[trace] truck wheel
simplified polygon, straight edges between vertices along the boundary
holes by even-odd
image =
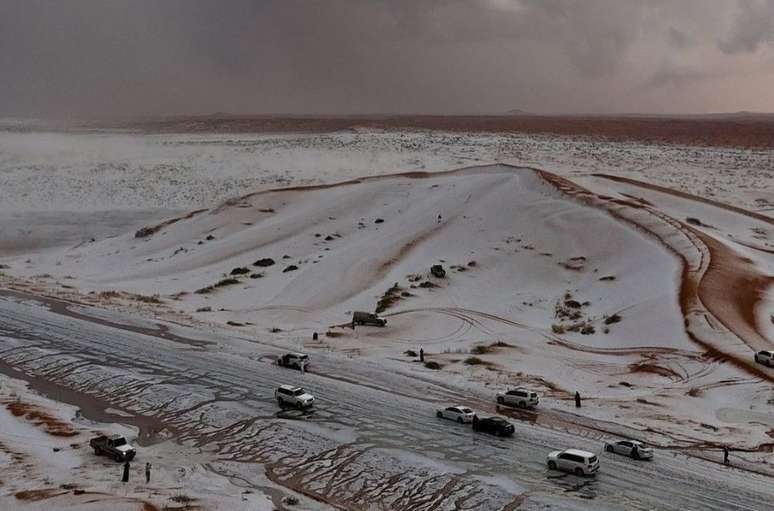
[[[548,468],[552,470],[556,470],[556,463],[553,461],[549,461],[548,464]]]
[[[500,397],[497,397],[497,403],[502,405],[503,403],[504,405],[504,399],[501,395]]]
[[[526,402],[522,401],[518,403],[518,407],[522,409],[526,409],[527,405],[526,406]]]
[[[436,414],[437,418],[443,418],[443,416],[442,412],[438,411],[437,412]]]
[[[94,450],[95,455],[100,456],[102,455],[101,449],[95,447]]]
[[[574,472],[576,476],[583,476],[584,474],[583,469],[582,469],[578,467],[578,468],[575,469]]]
[[[115,454],[114,457],[115,461],[119,462],[122,461],[121,456],[120,454]]]
[[[279,397],[277,398],[277,402],[279,406],[283,406],[284,404],[283,398]]]
[[[605,450],[608,452],[612,453],[614,450],[612,446],[611,445],[607,445],[606,447],[605,445]]]
[[[458,417],[457,422],[461,424],[463,423],[463,419],[460,417]]]

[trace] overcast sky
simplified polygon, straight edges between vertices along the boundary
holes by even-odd
[[[157,115],[195,113],[498,113],[511,109],[550,113],[774,111],[774,0],[125,0],[0,0],[0,116],[70,116]]]

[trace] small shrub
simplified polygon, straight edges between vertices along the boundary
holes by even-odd
[[[703,393],[702,389],[701,389],[697,387],[692,387],[687,393],[689,396],[694,397],[700,397]]]
[[[567,331],[566,330],[565,326],[560,324],[552,324],[551,328],[553,333],[556,334],[563,334]]]
[[[620,322],[622,318],[621,317],[621,316],[617,313],[605,318],[604,321],[605,324],[608,325],[614,324]]]
[[[480,345],[476,345],[469,351],[473,354],[481,355],[489,353],[493,350],[490,346]]]
[[[477,357],[468,357],[468,358],[464,360],[464,364],[469,365],[480,365],[485,363],[483,360]]]
[[[230,275],[241,275],[249,273],[250,271],[248,268],[244,267],[236,267],[231,270]]]
[[[437,362],[433,361],[426,361],[424,365],[427,368],[433,370],[440,370],[443,366]]]
[[[298,270],[298,266],[294,265],[288,265],[283,271],[283,273],[291,272],[294,271]]]
[[[145,303],[158,304],[163,303],[158,294],[152,295],[150,296],[137,294],[132,297],[137,301]]]
[[[407,350],[403,353],[407,356],[410,357],[416,357],[419,355],[413,350]]]
[[[275,333],[282,332],[282,329],[281,329],[277,327],[272,327],[270,330],[271,333]]]
[[[207,294],[213,292],[217,288],[238,284],[241,282],[237,279],[232,277],[233,278],[226,278],[221,280],[214,285],[201,288],[195,291],[196,294]]]
[[[173,502],[184,504],[188,504],[193,503],[194,499],[184,494],[177,494],[170,498]]]
[[[135,232],[135,238],[140,239],[140,238],[144,238],[152,235],[158,230],[154,227],[147,227],[147,226],[141,228]]]
[[[252,273],[250,276],[251,279],[256,279],[265,277],[263,273]]]

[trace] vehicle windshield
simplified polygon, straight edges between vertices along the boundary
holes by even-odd
[[[597,457],[595,456],[593,456],[589,458],[589,463],[592,464],[596,462],[597,461]]]
[[[472,413],[472,410],[468,408],[463,407],[463,408],[458,409],[463,413],[468,414],[468,413]]]
[[[126,440],[124,438],[114,439],[113,444],[115,446],[121,446],[126,444]]]
[[[303,389],[300,388],[293,391],[293,395],[298,396],[299,396],[305,393],[304,389]]]

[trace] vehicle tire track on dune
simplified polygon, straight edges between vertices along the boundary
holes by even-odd
[[[532,169],[542,178],[561,192],[588,205],[602,210],[653,237],[682,261],[682,272],[679,290],[679,301],[687,335],[710,355],[729,362],[749,374],[773,383],[774,376],[759,368],[752,361],[752,353],[745,359],[729,343],[740,342],[754,350],[769,344],[760,334],[755,326],[754,308],[762,292],[772,283],[772,278],[762,275],[753,264],[716,240],[641,202],[602,197],[564,178],[540,169]],[[711,334],[702,328],[702,324],[710,324]],[[717,321],[715,326],[706,319],[707,315]],[[692,197],[684,192],[678,192],[681,197]],[[729,205],[726,209],[738,212],[736,208]],[[760,215],[749,213],[754,219]]]

